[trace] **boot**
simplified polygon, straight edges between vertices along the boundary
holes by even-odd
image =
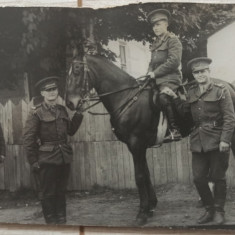
[[[214,222],[218,225],[224,224],[225,220],[225,218],[224,213],[225,215],[224,208],[226,198],[227,188],[226,184],[226,180],[219,180],[215,182],[214,189],[214,193],[215,207],[215,211]]]
[[[224,216],[224,212],[220,211],[215,210],[217,211],[215,211],[214,220],[215,224],[219,225],[224,224],[225,220]]]
[[[214,187],[214,200],[216,211],[223,212],[224,212],[224,207],[226,198],[227,190],[226,181],[224,180],[218,180],[220,181],[216,181]]]
[[[66,200],[65,196],[57,196],[56,201],[56,223],[59,224],[66,224]]]
[[[224,212],[220,211],[215,210],[217,211],[215,211],[214,220],[215,224],[219,225],[224,224],[225,220],[224,216]]]
[[[203,224],[213,221],[214,215],[215,214],[214,207],[206,207],[206,210],[204,214],[198,219],[197,223],[199,224]]]
[[[167,104],[165,107],[165,112],[169,126],[169,135],[167,135],[164,139],[164,143],[167,143],[173,141],[178,141],[182,139],[182,136],[175,122],[174,114],[173,109],[171,104]]]
[[[43,199],[41,202],[43,215],[44,215],[45,222],[48,224],[56,224],[55,209],[55,199],[53,198],[46,198],[48,199]]]
[[[201,199],[204,206],[207,207],[214,207],[214,199],[211,191],[208,184],[207,180],[204,181],[200,180],[194,180],[194,185],[195,183],[196,188]]]

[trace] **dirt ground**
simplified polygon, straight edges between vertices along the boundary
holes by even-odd
[[[136,190],[128,190],[118,191],[100,187],[96,187],[90,191],[76,192],[69,192],[67,202],[67,219],[69,225],[101,226],[128,227],[137,226],[135,222],[135,217],[138,211],[139,200],[138,195]],[[203,208],[196,208],[198,196],[193,186],[174,184],[169,184],[156,187],[156,192],[158,199],[158,205],[153,217],[149,219],[145,227],[192,227],[197,226],[196,220],[203,212]],[[0,192],[0,223],[7,223],[34,224],[44,224],[44,222],[41,211],[40,203],[35,199],[35,195],[31,192],[27,191],[22,191],[15,193]],[[228,189],[228,193],[226,207],[226,226],[235,225],[235,189]],[[208,225],[213,227],[213,223]]]

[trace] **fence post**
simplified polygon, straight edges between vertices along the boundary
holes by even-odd
[[[26,103],[29,103],[30,99],[30,93],[29,82],[28,73],[25,72],[24,75],[24,87],[25,99]]]

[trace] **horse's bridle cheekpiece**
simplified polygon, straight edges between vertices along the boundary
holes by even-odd
[[[122,92],[122,91],[131,90],[138,88],[139,88],[138,91],[133,94],[128,101],[123,104],[115,110],[112,112],[114,113],[120,110],[121,110],[120,115],[124,113],[132,104],[134,102],[138,99],[137,96],[145,89],[149,82],[149,80],[147,80],[143,86],[138,85],[129,87],[123,88],[122,89],[96,95],[90,96],[90,89],[92,88],[92,84],[90,84],[95,82],[91,81],[91,77],[90,73],[91,71],[89,68],[87,60],[87,55],[89,55],[89,53],[83,56],[83,61],[75,59],[77,60],[75,61],[80,63],[84,66],[83,71],[84,71],[84,75],[81,87],[82,91],[84,95],[81,100],[80,103],[81,103],[76,109],[80,111],[81,108],[84,103],[91,101],[98,101],[81,110],[83,112],[87,110],[101,102],[100,98],[103,97]],[[105,115],[109,113],[94,113],[88,112],[95,115]],[[92,52],[91,55],[95,55]],[[140,77],[146,77],[147,75]],[[72,71],[71,69],[70,67],[70,71]]]

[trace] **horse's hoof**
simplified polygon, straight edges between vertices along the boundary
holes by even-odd
[[[153,212],[156,207],[157,207],[158,201],[156,198],[155,200],[153,200],[150,204],[149,209],[150,207],[149,211],[153,210]]]
[[[142,226],[146,224],[147,223],[148,215],[145,213],[139,213],[136,218],[136,221],[139,226]]]
[[[155,210],[149,210],[147,215],[149,216],[147,217],[153,217],[154,211]]]
[[[148,212],[148,217],[153,217],[154,212],[158,202],[157,198],[156,200],[153,200],[150,205]]]

